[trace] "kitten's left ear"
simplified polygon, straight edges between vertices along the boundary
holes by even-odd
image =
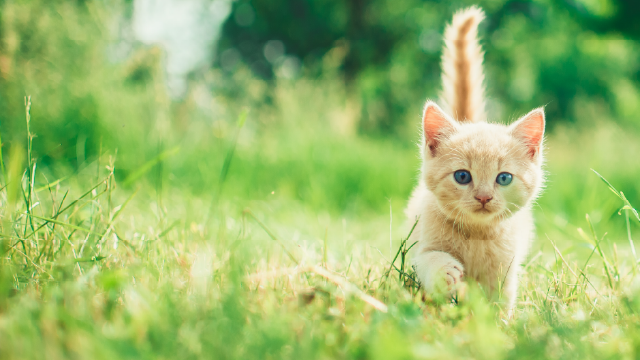
[[[533,110],[514,123],[509,127],[511,134],[525,143],[527,146],[532,159],[535,158],[536,154],[540,153],[545,127],[545,117],[543,108],[541,107]]]

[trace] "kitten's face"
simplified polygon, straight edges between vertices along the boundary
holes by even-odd
[[[542,183],[542,163],[541,144],[544,127],[543,112],[531,113],[510,127],[494,124],[481,123],[469,124],[458,124],[447,118],[441,119],[426,119],[428,110],[425,110],[425,146],[423,174],[427,187],[437,198],[439,207],[450,219],[461,222],[485,223],[507,218],[529,203],[538,193]],[[440,126],[436,133],[427,127],[435,124]],[[437,117],[444,114],[437,108],[440,113],[434,112]]]

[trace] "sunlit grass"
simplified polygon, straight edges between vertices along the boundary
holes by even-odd
[[[266,134],[243,138],[243,126],[209,149],[220,149],[205,156],[198,142],[159,154],[119,180],[116,154],[106,151],[75,174],[71,172],[55,180],[46,176],[66,170],[42,168],[28,160],[29,147],[10,151],[1,194],[2,206],[3,261],[0,274],[1,334],[0,351],[3,358],[311,358],[570,358],[635,357],[639,339],[638,267],[628,244],[639,223],[632,212],[627,226],[626,215],[637,198],[632,175],[637,169],[621,168],[620,159],[633,159],[633,152],[619,153],[615,161],[601,153],[636,147],[635,136],[605,123],[594,128],[580,130],[558,129],[548,140],[548,188],[536,207],[538,237],[522,272],[520,297],[513,318],[509,318],[500,304],[489,301],[473,282],[455,305],[445,299],[424,298],[412,279],[410,244],[403,242],[412,227],[403,220],[402,207],[415,178],[416,148],[395,143],[276,125]],[[187,180],[173,172],[198,165],[198,159],[210,159],[199,178]],[[161,162],[166,179],[162,187],[148,178]],[[590,167],[602,174],[630,203],[615,195]],[[597,146],[579,148],[573,144],[598,139]]]
[[[127,2],[30,2],[3,2],[1,17],[0,78],[2,85],[0,135],[0,359],[405,359],[640,358],[640,278],[633,240],[640,238],[638,219],[631,208],[640,206],[640,136],[635,120],[637,91],[629,77],[635,73],[632,53],[638,44],[617,37],[601,40],[594,32],[574,42],[563,16],[549,22],[559,37],[534,37],[519,12],[487,39],[487,94],[493,98],[490,114],[527,111],[526,95],[542,85],[544,93],[567,97],[579,90],[575,98],[548,102],[546,107],[568,119],[549,118],[546,146],[547,187],[534,207],[538,235],[521,271],[520,294],[511,319],[499,302],[491,302],[474,282],[453,301],[422,296],[410,265],[415,247],[405,241],[412,227],[402,213],[417,178],[420,103],[408,104],[423,94],[437,94],[437,85],[424,79],[438,79],[437,54],[419,55],[420,68],[403,67],[417,48],[411,42],[432,33],[422,24],[395,50],[387,72],[365,71],[355,83],[346,84],[339,71],[344,42],[319,60],[323,67],[305,73],[305,59],[298,79],[256,80],[247,66],[241,65],[231,74],[215,67],[192,76],[185,99],[170,100],[166,89],[162,50],[129,44],[131,52],[120,60],[109,57],[123,45],[113,17],[126,17]],[[431,29],[452,5],[443,3],[431,10],[394,15],[403,24],[429,12]],[[552,44],[577,42],[578,48],[556,46],[535,54],[526,50],[528,41]],[[549,69],[539,81],[532,78],[540,59],[557,57]],[[407,118],[389,118],[381,101],[397,102]],[[388,134],[369,120],[395,125]],[[391,80],[391,93],[378,92]],[[497,60],[513,58],[516,68]],[[614,100],[611,108],[599,96]],[[500,5],[487,2],[486,10]],[[557,110],[564,104],[574,109]]]

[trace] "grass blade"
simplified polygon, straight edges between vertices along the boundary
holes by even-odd
[[[603,261],[603,265],[608,279],[609,284],[611,289],[613,289],[613,282],[612,277],[610,273],[608,262],[605,255],[601,249],[600,242],[597,237],[596,233],[591,222],[588,214],[586,214],[586,219],[592,234],[593,238],[594,239],[596,248]]]
[[[299,265],[299,261],[291,254],[285,246],[259,219],[252,213],[250,209],[245,209],[243,213],[247,214],[253,218],[259,225],[268,235],[271,239],[277,242],[282,248],[291,260],[298,265]]]
[[[220,194],[222,190],[222,187],[227,177],[235,150],[240,132],[244,125],[246,121],[248,113],[247,108],[240,113],[237,123],[237,128],[236,132],[225,157],[223,165],[221,171],[219,181],[219,187],[218,194]]]
[[[152,169],[156,165],[165,159],[179,152],[180,148],[175,146],[173,149],[167,150],[163,152],[151,160],[146,163],[142,166],[136,171],[129,175],[122,183],[125,186],[129,185],[141,177]]]
[[[596,171],[597,170],[591,169],[607,186],[613,193],[621,199],[623,199],[619,192],[615,188],[612,184]]]
[[[102,234],[92,231],[92,230],[81,227],[71,224],[60,221],[57,220],[44,217],[36,216],[38,215],[31,214],[30,216],[34,218],[46,221],[48,223],[52,223],[67,227],[78,230],[80,230],[87,233],[101,236]]]

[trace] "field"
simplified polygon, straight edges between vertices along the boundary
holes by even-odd
[[[199,93],[199,81],[186,99],[175,103],[166,96],[162,76],[153,73],[146,86],[126,86],[132,64],[110,65],[90,54],[91,64],[63,74],[76,82],[60,93],[54,83],[36,81],[47,70],[48,62],[16,64],[19,75],[2,84],[31,93],[1,100],[11,117],[10,125],[2,124],[1,180],[0,359],[496,359],[595,359],[640,357],[640,269],[633,239],[640,238],[640,219],[634,209],[640,202],[639,162],[640,134],[635,125],[617,121],[602,104],[578,103],[577,121],[553,124],[546,137],[547,186],[535,207],[537,238],[523,270],[515,315],[510,319],[499,303],[490,302],[473,281],[458,300],[423,297],[410,266],[413,248],[404,241],[412,228],[402,214],[418,173],[418,119],[392,135],[364,135],[352,130],[352,110],[343,81],[336,75],[275,80],[267,85],[241,69],[233,77],[250,94],[240,101]],[[99,113],[100,123],[88,124],[70,146],[66,131],[76,131],[82,125],[58,126],[52,121],[72,103]],[[270,105],[256,104],[266,87],[270,87]],[[157,57],[153,49],[141,51],[139,57]],[[218,79],[221,73],[214,69],[207,73],[208,79]],[[48,26],[59,26],[54,15]],[[421,102],[413,107],[419,115]]]

